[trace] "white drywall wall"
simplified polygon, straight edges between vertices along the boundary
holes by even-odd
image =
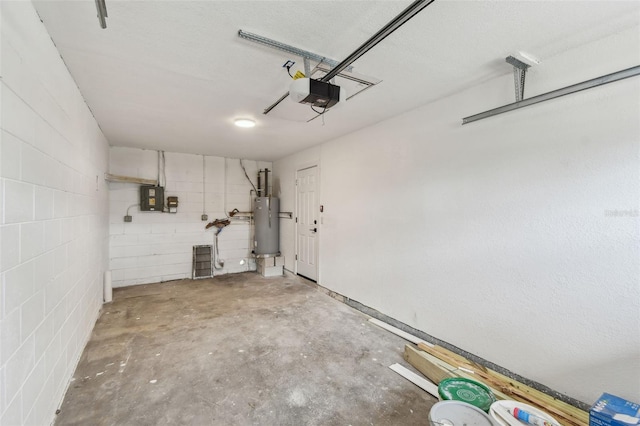
[[[168,196],[177,196],[179,200],[178,213],[141,212],[137,206],[140,200],[140,185],[127,183],[110,183],[110,268],[112,272],[113,286],[117,287],[187,278],[192,277],[192,246],[197,245],[210,245],[214,243],[214,228],[205,231],[205,225],[217,218],[226,219],[225,213],[235,209],[245,212],[251,209],[250,192],[252,188],[241,169],[239,160],[208,156],[204,156],[204,206],[203,201],[203,155],[165,153],[166,169],[165,201]],[[252,230],[248,221],[232,220],[232,224],[223,229],[219,236],[219,253],[224,262],[224,268],[214,271],[215,275],[255,270],[255,261],[251,255]],[[158,152],[131,148],[111,147],[110,152],[110,170],[112,174],[156,180],[158,172]],[[271,168],[271,163],[243,160],[246,170],[253,183],[257,186],[257,169]],[[134,220],[128,224],[123,221],[128,208]],[[207,221],[200,220],[203,211],[209,216]]]
[[[108,206],[107,188],[104,178],[108,163],[107,143],[30,2],[4,2],[0,3],[1,27],[1,147],[0,184],[2,205],[0,263],[2,291],[0,314],[0,425],[42,425],[51,423],[94,324],[102,302],[102,277],[108,261]]]
[[[297,171],[308,167],[317,166],[319,169],[320,155],[320,147],[314,147],[287,157],[285,160],[274,163],[273,182],[273,194],[280,198],[280,211],[296,212],[296,196],[295,179]],[[285,261],[285,269],[295,272],[295,220],[280,219],[280,249]]]
[[[283,205],[294,205],[294,176],[299,164],[319,159],[321,170],[321,202],[324,206],[320,228],[320,284],[423,331],[584,402],[591,403],[604,391],[640,401],[640,264],[639,218],[640,76],[463,126],[460,118],[513,101],[513,81],[508,69],[504,76],[310,150],[273,163]],[[528,76],[526,97],[640,64],[639,29],[635,28],[546,60]],[[281,246],[289,268],[293,268],[294,224],[283,223]],[[576,70],[574,74],[553,74],[569,64]]]

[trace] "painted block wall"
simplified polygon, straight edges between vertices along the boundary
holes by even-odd
[[[51,423],[97,317],[102,301],[102,278],[108,262],[108,194],[104,176],[108,163],[108,145],[44,27],[30,2],[4,2],[0,3],[1,27],[1,75],[0,189],[1,193],[0,258],[1,303],[0,308],[0,425],[43,425]]]
[[[178,212],[174,214],[155,212],[141,212],[138,208],[140,185],[125,183],[109,183],[110,213],[110,265],[114,287],[166,281],[192,277],[192,246],[197,245],[210,245],[214,243],[214,228],[205,231],[205,225],[217,218],[226,219],[225,213],[237,209],[242,212],[250,211],[251,205],[250,192],[252,188],[240,166],[240,160],[206,156],[198,155],[165,152],[165,172],[166,176],[165,197],[177,196],[179,200]],[[219,253],[225,267],[214,272],[215,275],[256,270],[255,260],[251,256],[252,228],[247,220],[232,220],[232,224],[223,229],[219,236]],[[158,177],[158,151],[118,147],[110,147],[110,173],[118,175],[154,179]],[[242,161],[252,182],[257,186],[257,170],[267,168],[271,169],[271,162]],[[128,208],[133,221],[126,224],[123,219]],[[203,211],[209,216],[207,221],[200,220]],[[203,175],[204,179],[204,203],[203,198]]]
[[[275,181],[284,206],[295,206],[294,171],[314,160],[320,163],[320,204],[324,205],[320,228],[320,284],[409,325],[588,404],[605,391],[636,401],[640,400],[640,187],[640,77],[629,79],[464,126],[460,119],[513,101],[513,76],[506,68],[504,76],[307,151],[274,162]],[[640,42],[636,27],[547,59],[527,77],[527,97],[640,64]],[[286,268],[294,270],[294,227],[285,223],[281,232]],[[556,71],[569,68],[575,71],[568,74]]]

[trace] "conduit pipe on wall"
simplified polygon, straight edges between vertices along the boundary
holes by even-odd
[[[202,179],[203,184],[202,185],[202,212],[201,219],[202,221],[206,221],[208,219],[208,215],[206,213],[206,160],[205,155],[202,155],[202,170],[203,174]]]
[[[224,161],[224,166],[223,187],[223,209],[226,216],[229,217],[227,211],[227,159],[225,156]]]
[[[104,303],[108,303],[112,302],[112,274],[111,270],[107,270],[104,272],[103,287],[103,297]]]

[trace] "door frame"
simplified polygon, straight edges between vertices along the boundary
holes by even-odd
[[[312,162],[302,163],[296,166],[294,177],[295,208],[294,213],[296,219],[294,229],[294,254],[296,257],[294,263],[294,273],[298,276],[298,269],[297,258],[299,250],[298,243],[298,228],[299,224],[297,220],[299,212],[298,211],[298,187],[297,183],[298,177],[298,173],[311,168],[316,167],[316,180],[317,202],[316,206],[319,220],[318,225],[319,231],[321,231],[322,219],[319,210],[321,193],[320,174],[321,173],[320,164],[317,160]],[[317,241],[315,265],[316,265],[316,283],[320,285],[320,270],[319,266],[320,252],[320,240],[322,232],[318,232],[317,231],[316,241]]]

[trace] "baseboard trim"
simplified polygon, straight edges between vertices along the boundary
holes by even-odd
[[[340,294],[309,280],[303,279],[306,284],[316,288],[319,291],[369,316],[384,322],[433,344],[441,346],[466,358],[537,390],[549,395],[559,400],[585,411],[589,411],[590,405],[552,389],[547,386],[524,377],[494,363],[457,347],[443,340],[437,338],[386,315],[357,301]]]

